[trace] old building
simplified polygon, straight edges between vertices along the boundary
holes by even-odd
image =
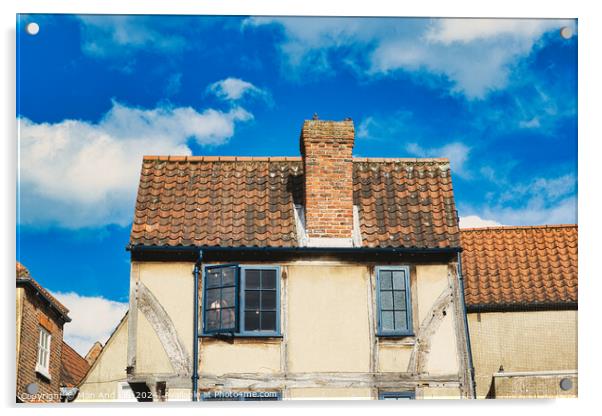
[[[68,310],[33,278],[25,267],[17,261],[16,270],[16,397],[18,402],[60,402],[62,381],[63,325],[71,320],[68,315]]]
[[[305,121],[300,138],[301,157],[206,157],[154,156],[144,157],[129,248],[131,254],[130,309],[111,342],[126,346],[127,383],[139,400],[185,400],[334,398],[398,399],[403,398],[469,398],[473,395],[463,300],[457,265],[460,239],[448,159],[378,159],[353,157],[354,135],[353,121]],[[81,390],[95,391],[91,379],[104,361],[102,352]],[[124,350],[106,345],[106,351],[113,351],[120,361]],[[118,370],[121,364],[111,363],[109,371]]]
[[[462,268],[466,285],[465,295],[476,376],[476,390],[478,398],[577,397],[577,303],[578,275],[577,252],[578,233],[576,224],[527,227],[500,227],[462,230]]]
[[[73,401],[79,392],[78,387],[83,378],[89,370],[90,366],[87,360],[71,347],[63,341],[61,361],[62,362],[61,371],[61,391],[62,401]]]
[[[127,365],[128,321],[126,313],[108,339],[79,385],[79,392],[75,402],[92,402],[96,401],[100,402],[113,401],[137,401],[134,396],[130,386],[127,381],[126,367]]]

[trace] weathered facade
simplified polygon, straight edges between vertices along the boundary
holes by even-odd
[[[444,159],[353,159],[354,123],[312,120],[305,122],[300,138],[302,158],[154,157],[144,157],[129,250],[132,254],[129,315],[112,342],[126,342],[127,381],[138,399],[169,400],[348,398],[471,398],[473,390],[462,289],[458,272],[459,235],[448,160]],[[94,390],[92,383],[103,361],[103,351],[81,388]],[[114,348],[121,361],[124,348]]]
[[[497,227],[462,230],[463,270],[466,283],[466,299],[473,357],[476,371],[476,389],[478,398],[528,398],[577,397],[577,367],[577,225],[559,225],[532,227]]]
[[[61,402],[62,371],[63,325],[71,320],[68,315],[68,310],[35,280],[24,266],[17,262],[16,271],[16,402]]]

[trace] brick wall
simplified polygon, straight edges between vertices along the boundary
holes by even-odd
[[[17,359],[17,380],[16,391],[17,397],[24,401],[37,402],[60,402],[61,364],[61,354],[63,334],[63,322],[56,312],[50,310],[43,300],[38,297],[32,289],[26,288],[23,301],[21,321],[22,323],[19,355]],[[40,325],[47,329],[51,335],[49,371],[51,377],[50,381],[35,372],[36,367]],[[26,397],[26,386],[31,383],[38,383],[38,394],[34,397]]]
[[[306,228],[307,235],[311,238],[351,238],[353,226],[353,168],[352,153],[354,142],[354,126],[352,121],[332,121],[308,120],[304,122],[301,137],[301,151],[303,158],[305,177],[305,188],[304,197]]]

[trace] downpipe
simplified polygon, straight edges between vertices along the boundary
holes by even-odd
[[[458,278],[460,286],[460,296],[463,313],[465,329],[465,335],[467,347],[468,362],[470,374],[471,382],[472,398],[476,400],[476,387],[475,372],[474,368],[471,344],[470,334],[467,316],[467,312],[465,300],[464,279],[463,280],[462,265],[461,255],[458,251],[457,256],[458,261],[457,262]]]
[[[192,401],[194,402],[198,401],[198,366],[199,344],[199,276],[203,255],[203,251],[199,249],[198,257],[193,270],[194,282],[194,297],[193,334],[193,361],[192,378]]]

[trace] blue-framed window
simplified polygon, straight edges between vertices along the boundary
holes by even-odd
[[[233,333],[237,332],[238,326],[238,321],[236,318],[238,315],[238,279],[239,270],[237,266],[233,265],[223,265],[219,266],[213,266],[205,268],[205,286],[203,307],[204,315],[204,333]]]
[[[204,271],[203,324],[203,334],[227,334],[243,336],[280,336],[280,268],[276,266],[232,265],[220,265],[218,266],[206,266]]]
[[[204,392],[201,397],[203,401],[278,401],[283,399],[280,391],[265,391],[261,392],[255,391],[238,391],[234,392],[214,391]]]
[[[377,307],[378,335],[385,336],[402,336],[413,335],[412,324],[412,309],[410,291],[409,267],[405,266],[382,266],[376,268],[377,282]]]
[[[415,392],[413,391],[400,391],[396,392],[380,392],[379,395],[379,400],[402,400],[415,399]]]

